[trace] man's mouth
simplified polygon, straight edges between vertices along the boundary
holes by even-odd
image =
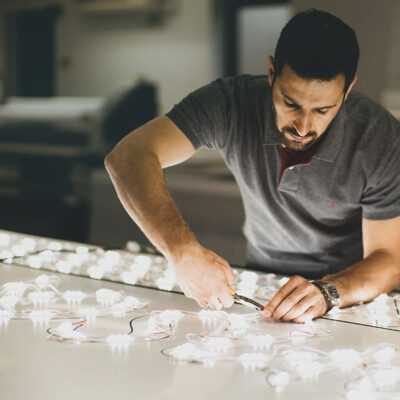
[[[287,132],[292,140],[299,142],[302,142],[308,139],[308,136],[300,137],[302,136],[295,135],[289,132]]]

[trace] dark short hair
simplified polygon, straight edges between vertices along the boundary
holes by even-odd
[[[355,75],[359,57],[359,48],[355,31],[338,18],[327,12],[311,9],[296,14],[285,26],[282,30],[275,50],[274,61],[275,73],[278,77],[287,62],[299,77],[328,81],[343,72],[345,78],[345,86],[343,90],[347,90]]]

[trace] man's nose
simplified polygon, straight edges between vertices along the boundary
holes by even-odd
[[[294,126],[297,132],[300,136],[306,136],[312,129],[312,118],[310,114],[300,113],[302,114],[297,115],[295,120],[294,122]]]

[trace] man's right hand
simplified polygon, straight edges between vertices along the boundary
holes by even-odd
[[[218,310],[224,307],[228,307],[232,306],[234,300],[229,290],[229,286],[235,282],[236,278],[228,262],[212,251],[203,247],[199,244],[192,244],[185,247],[183,251],[181,250],[179,256],[175,256],[170,260],[172,264],[177,282],[184,294],[189,298],[194,298],[201,307],[205,307],[210,306],[213,310]]]

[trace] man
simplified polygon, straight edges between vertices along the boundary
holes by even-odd
[[[371,300],[381,293],[389,292],[400,283],[400,124],[384,109],[361,95],[349,93],[355,83],[359,49],[354,31],[333,15],[315,9],[296,14],[283,29],[273,58],[269,57],[268,76],[243,76],[218,80],[190,94],[166,115],[155,119],[125,137],[108,156],[105,164],[121,201],[131,217],[172,264],[179,284],[185,295],[196,300],[201,306],[215,309],[232,306],[233,300],[228,287],[236,280],[227,261],[199,244],[175,208],[163,178],[162,169],[188,159],[202,146],[219,150],[236,179],[242,194],[246,216],[244,231],[248,242],[247,265],[262,270],[293,275],[264,308],[263,313],[268,319],[301,322],[322,315],[333,306],[343,307]],[[311,282],[305,278],[317,278],[321,281]]]

